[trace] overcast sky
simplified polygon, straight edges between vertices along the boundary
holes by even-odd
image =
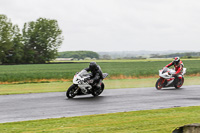
[[[200,0],[0,0],[0,14],[3,14],[10,18],[13,24],[17,24],[22,29],[24,23],[37,20],[39,17],[51,19],[56,19],[63,32],[64,40],[62,45],[59,50],[60,51],[90,50],[98,52],[101,51],[126,51],[149,50],[153,51],[174,50],[185,50],[200,51]]]

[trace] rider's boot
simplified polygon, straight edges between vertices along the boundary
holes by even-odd
[[[96,88],[98,89],[102,88],[101,87],[102,80],[101,80],[96,84]]]

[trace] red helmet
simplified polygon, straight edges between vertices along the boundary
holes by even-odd
[[[174,64],[177,65],[179,64],[180,60],[180,58],[179,57],[175,57],[174,60]]]

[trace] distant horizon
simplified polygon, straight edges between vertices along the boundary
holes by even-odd
[[[200,52],[188,51],[175,51],[177,50],[169,51],[149,51],[145,50],[137,51],[118,51],[104,52],[86,51],[82,50],[80,51],[75,52],[73,51],[64,51],[59,53],[60,57],[68,57],[67,55],[69,55],[69,57],[73,57],[72,54],[75,57],[79,55],[80,53],[80,55],[84,54],[83,55],[87,53],[87,56],[90,57],[92,56],[88,56],[93,54],[93,52],[99,55],[99,57],[103,58],[112,59],[127,59],[142,58],[140,57],[145,58],[174,58],[176,56],[182,57],[185,56],[194,56],[194,57],[198,56],[198,57],[200,56]],[[92,54],[89,54],[90,53]]]
[[[101,52],[140,52],[144,51],[153,52],[171,52],[169,51],[176,52],[180,52],[178,51],[183,52],[200,52],[200,50],[128,50],[114,51],[101,51],[87,50],[68,50],[64,51],[57,51],[59,52],[63,52],[78,51],[86,51]]]

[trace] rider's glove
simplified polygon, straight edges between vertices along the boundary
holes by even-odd
[[[93,84],[93,80],[92,79],[88,81],[89,84]]]

